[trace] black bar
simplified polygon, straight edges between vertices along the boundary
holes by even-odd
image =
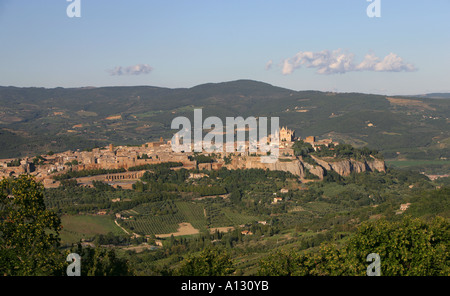
[[[163,296],[180,295],[275,295],[281,296],[288,295],[321,295],[352,294],[359,295],[376,294],[380,296],[397,293],[404,296],[406,292],[417,292],[426,287],[432,287],[433,291],[438,291],[442,287],[446,292],[450,277],[248,277],[230,276],[228,277],[6,277],[0,278],[0,284],[3,289],[11,287],[16,292],[29,289],[32,293],[41,290],[61,295],[68,292],[82,295],[87,293],[91,296],[95,291],[102,294],[109,293],[125,295],[159,295]]]

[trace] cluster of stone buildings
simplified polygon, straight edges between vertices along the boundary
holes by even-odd
[[[263,152],[249,153],[249,142],[240,143],[235,141],[235,151],[214,153],[215,162],[209,163],[197,163],[193,157],[195,153],[190,151],[176,153],[172,150],[171,141],[165,141],[161,138],[156,142],[149,142],[139,146],[116,146],[111,145],[101,148],[97,148],[87,151],[68,151],[51,155],[45,155],[38,165],[34,158],[28,157],[20,159],[20,166],[10,166],[13,161],[17,165],[17,159],[6,159],[0,160],[0,179],[3,177],[16,176],[27,173],[35,176],[38,181],[43,181],[44,185],[50,187],[58,185],[53,181],[53,176],[64,173],[70,170],[119,169],[127,169],[148,164],[156,164],[166,162],[181,162],[184,169],[197,169],[216,170],[225,165],[225,157],[261,156]],[[279,156],[295,158],[291,147],[296,139],[294,131],[284,127],[279,130]],[[112,183],[125,180],[135,180],[142,176],[142,172],[131,173],[127,172],[103,176],[104,181]],[[315,137],[308,137],[303,140],[309,143],[317,150],[322,145],[338,144],[329,139],[316,141]],[[243,144],[246,149],[242,152],[237,152],[237,148]],[[84,181],[91,181],[98,178],[84,178]]]
[[[339,145],[339,143],[334,141],[331,139],[316,140],[316,137],[312,136],[308,136],[310,137],[306,137],[303,141],[307,143],[311,144],[315,151],[320,150],[322,146],[329,147],[335,146]],[[334,148],[329,148],[332,149]]]
[[[307,143],[311,144],[315,151],[316,150],[322,149],[320,148],[324,146],[326,147],[330,147],[339,145],[339,143],[330,139],[325,139],[319,140],[314,136],[310,136],[306,137],[303,139],[299,137],[295,137],[295,131],[287,128],[288,127],[282,127],[279,132],[279,135],[280,149],[286,148],[290,148],[292,146],[293,142],[302,140]]]
[[[290,147],[295,140],[302,140],[306,143],[310,143],[314,150],[320,150],[323,146],[327,147],[331,147],[339,145],[339,143],[330,139],[325,139],[319,140],[314,136],[309,136],[303,139],[299,137],[295,138],[295,131],[291,130],[286,127],[282,127],[280,130],[279,136],[280,140],[280,147]]]
[[[126,169],[143,165],[152,164],[157,164],[165,162],[180,162],[184,168],[189,169],[199,168],[200,169],[220,169],[222,163],[203,163],[199,164],[190,157],[194,154],[190,152],[177,153],[173,152],[171,148],[170,141],[165,143],[161,137],[160,142],[149,142],[139,146],[116,146],[110,145],[106,147],[93,149],[89,151],[68,151],[51,155],[43,155],[44,161],[40,164],[35,164],[32,157],[25,157],[20,160],[20,165],[16,166],[8,166],[17,159],[4,159],[0,160],[0,178],[25,174],[29,174],[35,176],[38,181],[43,181],[44,185],[50,187],[58,182],[53,181],[53,176],[64,173],[70,170],[76,171],[83,170],[108,169],[108,170],[119,169]],[[102,177],[84,177],[82,181],[102,180],[113,183],[125,180],[134,180],[138,179],[142,176],[142,172],[128,172],[124,173],[109,174]]]

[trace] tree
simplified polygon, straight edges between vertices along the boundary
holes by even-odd
[[[114,249],[108,249],[100,247],[92,248],[88,247],[84,248],[79,244],[72,248],[71,252],[79,254],[81,258],[81,276],[128,276],[133,275],[133,271],[131,270],[127,260],[117,257],[115,253]]]
[[[12,162],[7,163],[7,167],[16,167],[20,166],[21,162],[21,159],[16,159],[14,160],[10,161]]]
[[[225,276],[230,275],[235,271],[230,255],[224,250],[220,248],[216,247],[207,247],[198,255],[192,255],[183,261],[181,267],[174,273],[183,276]]]
[[[310,153],[315,151],[311,145],[312,144],[307,143],[302,140],[298,141],[296,141],[292,146],[293,151],[294,149],[294,155],[297,156],[302,156],[304,157],[308,155]]]
[[[389,276],[397,275],[402,276],[441,276],[450,274],[450,223],[443,218],[438,216],[432,222],[428,223],[420,219],[413,219],[407,216],[398,222],[388,222],[384,220],[380,220],[374,223],[365,223],[359,228],[358,233],[349,243],[347,247],[349,254],[359,262],[364,261],[366,257],[369,253],[378,253],[381,258],[381,271],[382,275]],[[365,268],[361,265],[360,270]]]
[[[241,201],[242,197],[242,196],[241,192],[237,189],[233,190],[233,191],[230,196],[230,200],[235,204],[237,204]]]
[[[66,180],[61,180],[60,183],[59,187],[63,188],[76,187],[78,186],[78,183],[76,179],[68,179]]]
[[[15,179],[5,179],[0,182],[0,274],[7,275],[56,275],[61,274],[65,261],[65,257],[58,251],[59,243],[59,233],[61,229],[61,221],[55,213],[46,209],[44,202],[43,186],[35,181],[33,177],[27,175],[23,175]]]

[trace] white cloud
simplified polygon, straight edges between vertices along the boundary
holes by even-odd
[[[388,54],[383,60],[379,62],[374,65],[374,71],[382,71],[397,72],[402,71],[411,72],[416,70],[416,68],[411,64],[405,63],[402,58],[397,55],[393,53]]]
[[[293,72],[294,68],[293,64],[287,59],[285,60],[284,60],[282,69],[282,73],[285,75],[291,74]]]
[[[265,68],[266,70],[270,70],[272,68],[273,62],[272,60],[269,60],[266,64]]]
[[[393,72],[398,72],[403,71],[408,72],[417,71],[414,65],[404,62],[402,58],[395,54],[391,53],[382,59],[381,59],[372,53],[366,55],[363,61],[358,64],[355,61],[355,54],[338,49],[333,51],[326,50],[318,52],[302,51],[297,53],[294,57],[283,60],[281,68],[282,74],[287,75],[292,74],[294,70],[299,69],[303,66],[307,68],[315,68],[318,74],[342,74],[347,72],[358,71]]]
[[[126,67],[118,66],[111,70],[108,70],[109,74],[113,76],[132,75],[136,75],[147,74],[151,72],[153,70],[152,67],[147,64],[136,64],[138,65],[130,66]]]

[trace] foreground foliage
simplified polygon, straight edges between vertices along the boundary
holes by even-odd
[[[58,249],[59,245],[59,232],[61,229],[61,223],[59,218],[54,212],[47,210],[44,203],[43,188],[42,184],[37,183],[31,176],[21,176],[16,179],[5,179],[0,182],[0,274],[7,275],[54,275],[60,272],[64,264],[64,259]]]
[[[36,276],[65,275],[65,271],[69,263],[65,261],[69,251],[65,251],[60,248],[60,240],[59,235],[62,228],[60,219],[55,212],[47,209],[44,202],[44,189],[41,183],[36,182],[32,176],[23,175],[15,179],[5,179],[0,182],[0,274],[7,276]],[[90,249],[79,245],[71,250],[82,257],[81,266],[82,275],[127,275],[131,274],[127,261],[116,257],[115,251],[102,248]]]
[[[365,276],[369,264],[366,260],[367,256],[372,253],[380,254],[381,262],[381,276],[450,276],[450,226],[449,222],[440,217],[436,217],[432,222],[428,223],[423,220],[407,217],[398,222],[389,222],[385,220],[379,220],[375,222],[367,222],[362,224],[355,235],[351,238],[347,244],[340,248],[335,244],[323,244],[317,253],[278,252],[261,261],[259,275],[274,276],[298,276],[302,275],[337,276]]]
[[[215,247],[208,247],[201,252],[197,255],[192,255],[187,258],[181,263],[181,267],[175,271],[175,275],[188,276],[224,276],[231,275],[234,271],[233,263],[229,254],[225,251],[219,248]]]

